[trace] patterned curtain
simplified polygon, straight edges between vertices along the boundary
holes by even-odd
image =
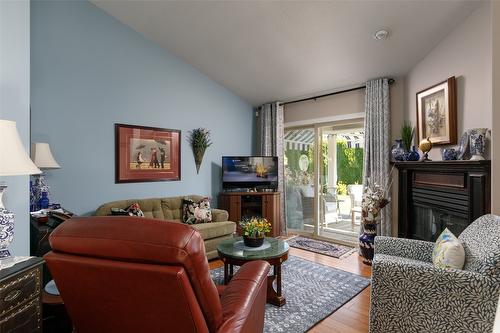
[[[278,190],[281,194],[280,207],[281,214],[280,231],[282,235],[286,235],[285,206],[285,195],[283,182],[284,170],[283,158],[284,150],[284,122],[283,105],[277,102],[262,105],[258,110],[257,115],[257,152],[263,156],[278,156]]]
[[[368,177],[370,182],[374,182],[382,186],[389,184],[390,170],[390,103],[389,84],[387,78],[370,80],[366,83],[365,98],[365,132],[364,177],[363,183],[366,187]],[[391,203],[383,209],[381,216],[381,222],[378,227],[377,234],[383,236],[391,236],[392,214]],[[390,200],[391,193],[389,189],[387,194]]]

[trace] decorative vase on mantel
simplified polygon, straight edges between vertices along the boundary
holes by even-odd
[[[484,156],[486,143],[486,134],[488,130],[487,128],[477,128],[469,131],[470,143],[470,148],[472,156],[469,160],[485,160]]]
[[[363,233],[359,237],[359,243],[360,253],[363,258],[363,263],[368,265],[372,265],[374,254],[374,240],[377,233],[377,222],[368,221],[363,221],[362,223],[363,229]],[[380,220],[380,217],[377,218]]]
[[[405,159],[405,161],[419,161],[420,157],[420,155],[416,149],[416,146],[413,146],[411,150],[405,153],[404,157]]]
[[[395,145],[393,145],[391,149],[391,153],[395,161],[404,161],[405,159],[405,154],[406,152],[404,148],[403,149],[402,140],[400,139],[396,139],[395,142],[396,142]]]

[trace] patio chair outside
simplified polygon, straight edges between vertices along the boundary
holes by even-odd
[[[323,196],[323,202],[324,224],[327,228],[329,223],[334,223],[338,222],[340,218],[339,203],[337,192],[337,187],[328,187],[326,192]]]
[[[347,187],[347,191],[350,197],[351,203],[351,221],[353,227],[355,224],[355,214],[359,213],[361,216],[361,205],[363,193],[363,185],[359,185],[355,184],[356,185],[348,185]]]

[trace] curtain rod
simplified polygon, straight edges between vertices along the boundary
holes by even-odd
[[[287,102],[280,103],[280,105],[284,105],[296,103],[311,100],[315,100],[321,98],[338,94],[345,93],[358,90],[364,89],[367,87],[364,85],[361,86],[352,88],[321,95],[306,98]],[[389,85],[394,84],[395,80],[391,78],[388,81]]]

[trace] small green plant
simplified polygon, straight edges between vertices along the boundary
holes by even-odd
[[[194,129],[189,132],[189,140],[192,147],[194,151],[199,150],[205,151],[205,149],[212,145],[212,143],[210,139],[210,131],[204,128],[196,128],[198,129]]]
[[[415,128],[412,126],[411,122],[407,121],[405,121],[402,126],[401,128],[401,132],[400,132],[403,145],[403,147],[406,151],[410,151],[414,135]]]

